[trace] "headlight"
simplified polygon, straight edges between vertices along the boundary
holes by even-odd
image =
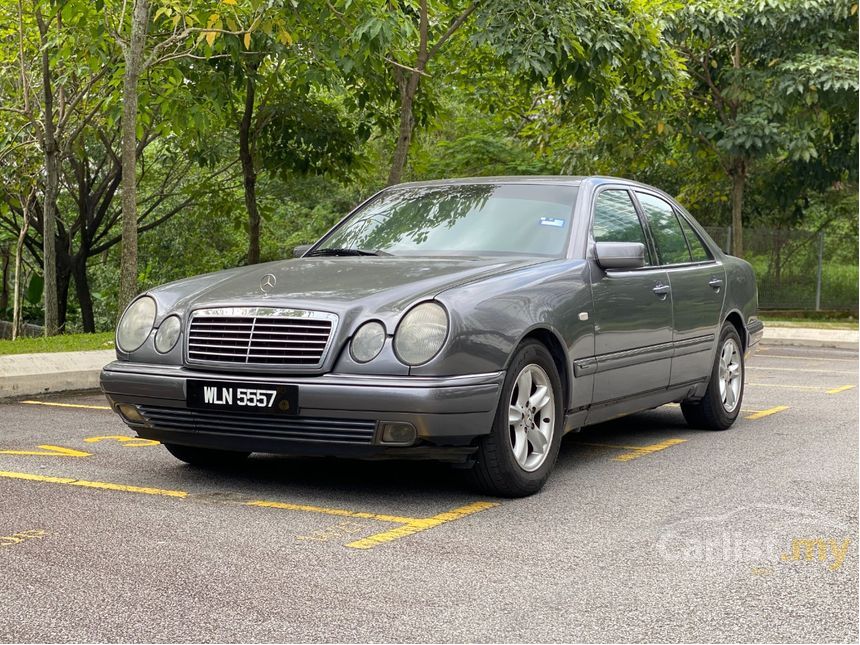
[[[442,306],[434,302],[426,302],[416,306],[407,313],[401,321],[395,333],[394,342],[395,353],[401,361],[409,365],[418,365],[426,362],[433,358],[440,350],[446,338],[448,331],[448,320],[446,312]]]
[[[361,326],[353,337],[350,347],[350,351],[353,359],[360,363],[364,363],[368,362],[377,356],[382,349],[385,339],[386,334],[385,329],[381,323],[372,321]]]
[[[153,298],[146,296],[140,298],[130,305],[124,314],[118,326],[116,336],[117,343],[120,349],[125,352],[132,352],[136,350],[144,343],[152,328],[156,314],[156,304]]]
[[[167,353],[174,347],[180,335],[181,327],[180,319],[176,316],[168,316],[160,325],[155,337],[155,346],[157,351],[161,353]]]

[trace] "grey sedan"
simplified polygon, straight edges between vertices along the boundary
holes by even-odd
[[[139,436],[160,441],[176,458],[197,466],[230,464],[258,452],[373,458],[435,459],[459,463],[485,491],[502,496],[523,496],[539,491],[551,473],[564,433],[623,415],[677,401],[690,426],[723,431],[737,419],[744,394],[744,359],[762,336],[754,274],[747,262],[724,254],[691,215],[668,195],[647,185],[609,177],[502,177],[405,184],[387,188],[360,205],[315,244],[298,250],[298,258],[228,270],[167,284],[142,294],[126,310],[117,329],[117,360],[104,368],[100,383],[114,410]]]

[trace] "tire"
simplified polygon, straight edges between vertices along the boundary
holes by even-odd
[[[227,467],[239,464],[249,456],[251,452],[244,452],[212,449],[165,443],[163,444],[170,454],[176,458],[193,466],[204,467]]]
[[[536,341],[526,341],[517,350],[508,368],[497,411],[490,434],[481,437],[476,455],[477,461],[470,472],[474,484],[483,492],[502,497],[524,497],[538,492],[545,484],[555,464],[559,450],[564,422],[561,380],[552,357],[544,345]],[[522,414],[522,404],[528,399],[522,395],[520,385],[527,385],[530,389],[532,408],[526,415]],[[546,387],[551,400],[542,407],[538,407],[540,400],[534,400],[540,387]],[[520,418],[515,421],[510,408],[521,408],[514,411]]]
[[[682,402],[681,407],[685,419],[690,427],[719,431],[728,429],[739,415],[744,394],[745,372],[742,342],[736,328],[729,322],[725,322],[722,327],[711,373],[710,381],[702,400],[695,402]],[[729,354],[728,370],[724,369],[724,361]],[[727,382],[727,376],[734,374],[731,380]]]

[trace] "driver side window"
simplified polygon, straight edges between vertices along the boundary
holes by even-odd
[[[603,190],[598,196],[595,204],[592,225],[592,235],[595,242],[639,242],[645,246],[645,253],[646,265],[651,265],[652,261],[642,225],[629,194],[626,190]]]

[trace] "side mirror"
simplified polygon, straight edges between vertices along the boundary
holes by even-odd
[[[293,250],[293,258],[299,258],[304,256],[304,254],[312,248],[313,244],[303,244],[296,246]]]
[[[632,269],[645,266],[645,247],[642,243],[632,242],[597,242],[595,247],[596,257],[596,261],[600,267],[605,270],[614,269]]]

